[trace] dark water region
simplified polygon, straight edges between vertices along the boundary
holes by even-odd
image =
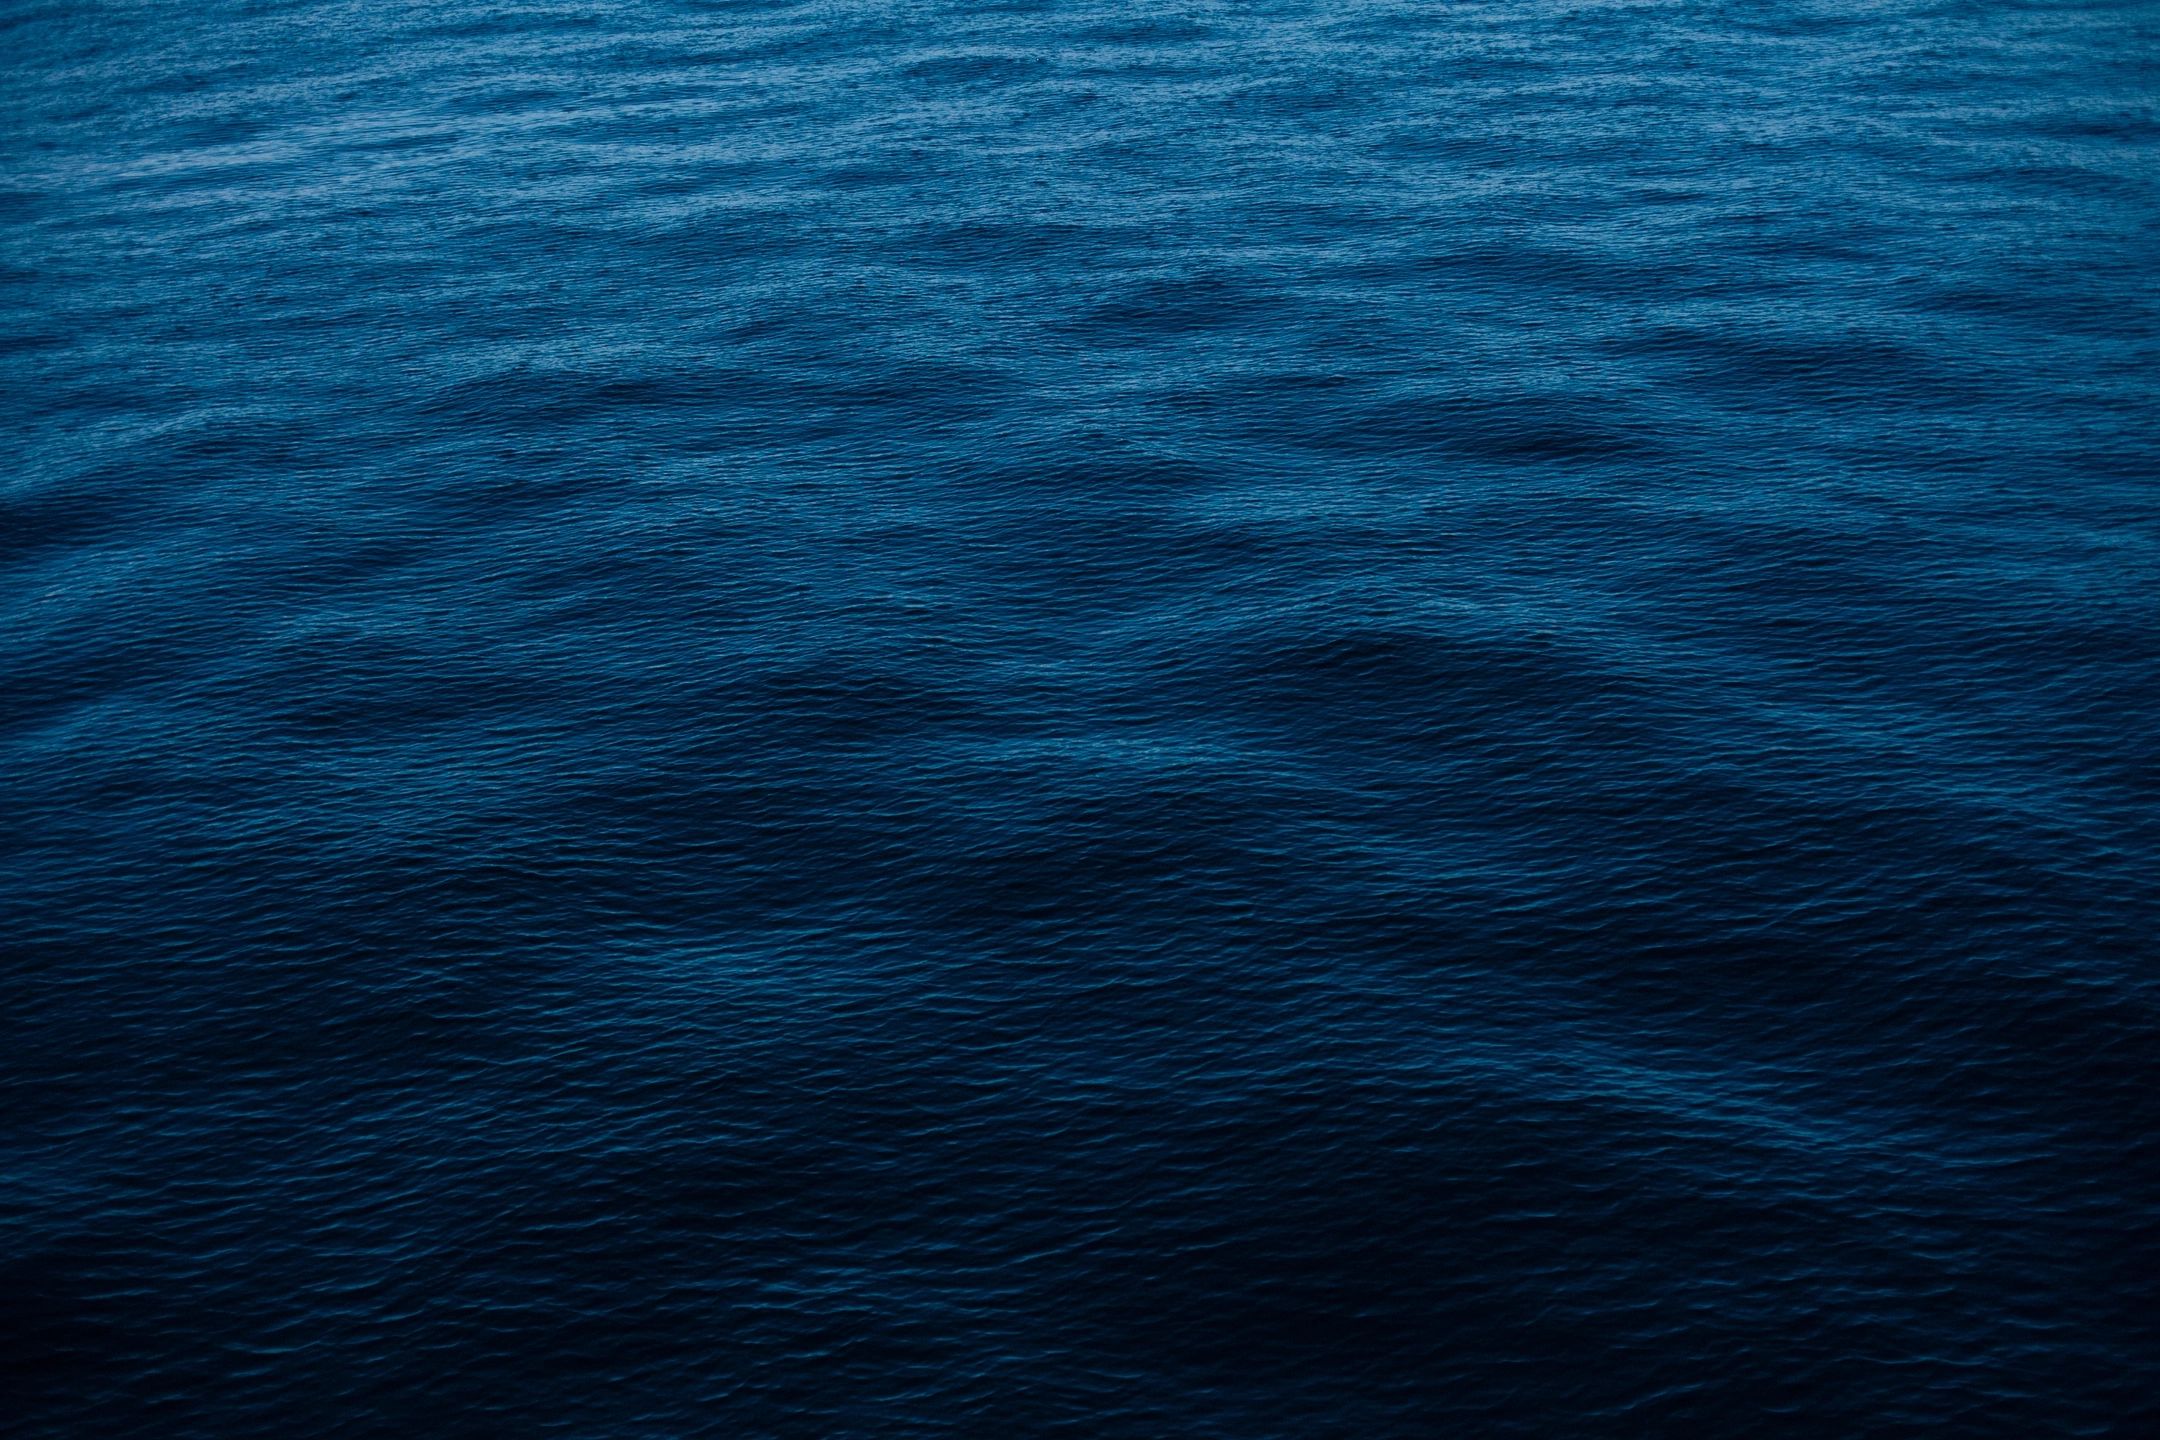
[[[2160,852],[2159,5],[1312,0],[1249,4],[345,0],[4,0],[0,17],[0,993],[0,1429],[26,1436],[2120,1436],[2160,1433]]]

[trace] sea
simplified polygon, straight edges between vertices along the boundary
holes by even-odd
[[[29,1440],[497,1440],[2054,1437],[2160,1435],[2160,3],[2104,0],[0,0],[0,1431]]]

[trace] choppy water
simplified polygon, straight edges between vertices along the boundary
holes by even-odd
[[[26,1436],[729,1436],[2132,1435],[2158,1425],[2160,581],[2160,162],[2154,4],[1662,3],[477,3],[6,3],[0,10],[0,407],[13,443],[0,486],[1,1394]]]

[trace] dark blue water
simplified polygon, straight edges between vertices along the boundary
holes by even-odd
[[[0,1428],[32,1437],[2136,1435],[2160,1414],[2160,5],[1764,0],[1760,3],[943,1],[6,0],[0,14],[0,994]]]

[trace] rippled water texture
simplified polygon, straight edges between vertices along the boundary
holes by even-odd
[[[1984,3],[1007,3],[0,0],[0,1004],[0,1411],[27,1436],[1130,1437],[2160,1434],[2160,947],[2159,5]]]

